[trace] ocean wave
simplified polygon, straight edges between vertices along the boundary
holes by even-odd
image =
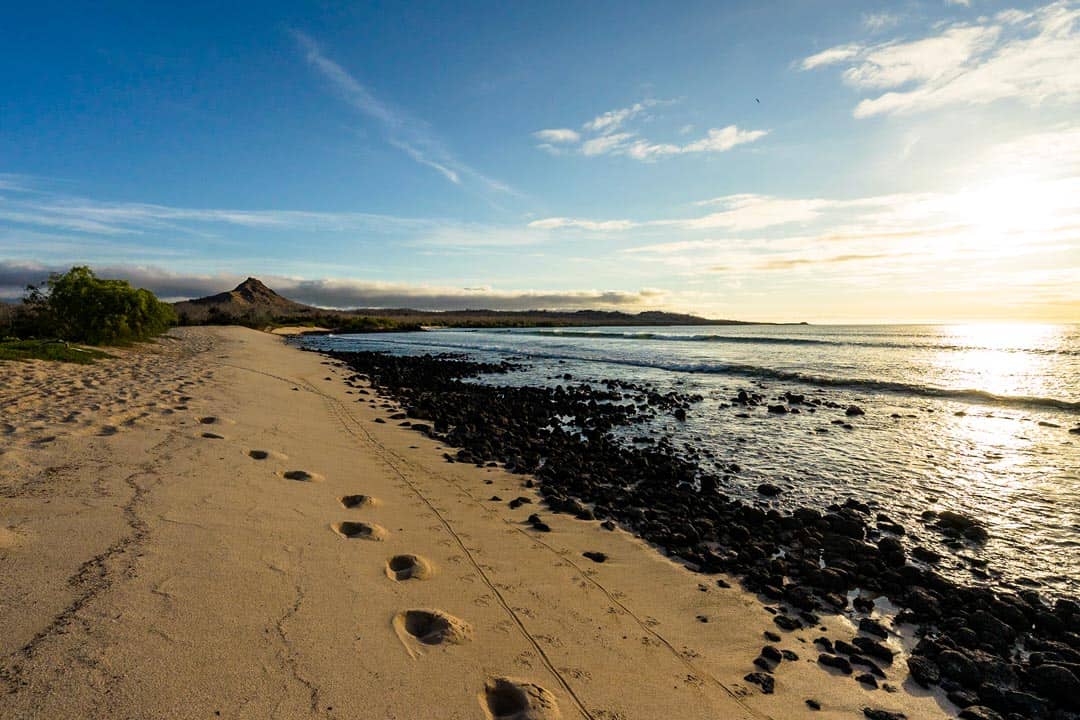
[[[688,363],[659,359],[638,359],[587,355],[544,351],[539,348],[525,348],[486,344],[453,343],[444,339],[428,342],[415,337],[406,342],[383,337],[373,338],[367,336],[361,341],[365,344],[396,346],[400,349],[408,348],[423,352],[435,350],[448,350],[470,353],[494,353],[517,358],[573,361],[645,368],[673,372],[713,374],[758,379],[766,379],[805,385],[860,391],[885,392],[912,396],[953,400],[1002,406],[1053,409],[1080,413],[1080,402],[1049,397],[1004,395],[974,388],[960,389],[869,378],[838,377],[753,365],[730,363]],[[316,339],[311,345],[319,344],[328,349],[349,349],[341,343],[323,344]]]
[[[957,389],[866,378],[832,377],[759,366],[735,364],[688,364],[658,361],[636,361],[608,358],[593,358],[594,361],[653,368],[677,372],[720,374],[760,379],[767,379],[841,389],[896,393],[914,396],[959,400],[976,403],[1016,407],[1049,408],[1080,413],[1080,401],[1071,401],[1055,398],[1031,396],[1003,395],[977,389]]]
[[[892,381],[858,378],[843,378],[827,377],[804,373],[752,366],[728,366],[722,370],[717,368],[716,372],[796,382],[803,384],[816,385],[857,390],[862,389],[927,397],[961,400],[977,403],[1019,407],[1049,408],[1080,412],[1080,401],[1071,401],[1055,398],[1032,396],[1002,395],[983,390],[946,388]],[[711,370],[700,370],[707,373]]]
[[[707,334],[686,335],[657,332],[625,332],[570,330],[509,330],[502,334],[517,336],[626,340],[652,340],[666,342],[688,342],[839,347],[957,351],[994,351],[1048,355],[1080,356],[1080,349],[1033,347],[996,347],[984,345],[940,342],[915,342],[836,340],[817,338]]]

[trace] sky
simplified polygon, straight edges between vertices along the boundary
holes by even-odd
[[[9,7],[0,28],[0,297],[18,298],[25,284],[80,263],[175,299],[219,292],[252,275],[296,300],[337,307],[662,309],[744,320],[834,322],[1080,321],[1080,0],[1028,3],[985,0],[641,2],[543,3],[539,2],[203,3],[56,3],[47,1]]]

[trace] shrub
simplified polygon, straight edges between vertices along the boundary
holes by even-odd
[[[38,359],[87,364],[99,359],[113,357],[99,350],[78,347],[61,341],[31,340],[10,340],[0,339],[0,360],[29,360]]]
[[[132,288],[126,281],[99,279],[88,267],[78,266],[62,274],[53,274],[43,286],[29,286],[23,303],[29,308],[31,334],[41,337],[57,337],[65,340],[93,344],[118,344],[149,339],[163,332],[177,320],[171,305],[160,301],[149,290]]]

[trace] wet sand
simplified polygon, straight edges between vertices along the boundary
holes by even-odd
[[[844,617],[827,618],[825,630],[780,631],[758,598],[677,565],[626,532],[546,512],[522,475],[444,462],[439,444],[388,419],[398,410],[341,381],[352,372],[285,345],[280,337],[241,328],[184,328],[158,344],[119,352],[117,360],[87,366],[0,362],[0,658],[0,717],[267,718],[604,718],[862,718],[864,706],[904,712],[909,719],[946,717],[940,699],[914,685],[897,659],[894,694],[872,689],[818,666],[814,637],[855,632]],[[796,653],[774,670],[775,693],[767,695],[744,679],[763,644]],[[539,511],[552,532],[538,533],[526,518]],[[532,501],[511,509],[507,502],[520,496]],[[582,555],[603,552],[603,563]]]

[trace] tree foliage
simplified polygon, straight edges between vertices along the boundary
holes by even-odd
[[[118,344],[149,339],[163,332],[177,320],[170,304],[159,301],[150,291],[131,287],[126,281],[100,279],[86,266],[77,266],[62,274],[53,274],[42,286],[29,286],[23,302],[30,311],[32,334],[41,337],[55,337],[70,341],[91,344]]]

